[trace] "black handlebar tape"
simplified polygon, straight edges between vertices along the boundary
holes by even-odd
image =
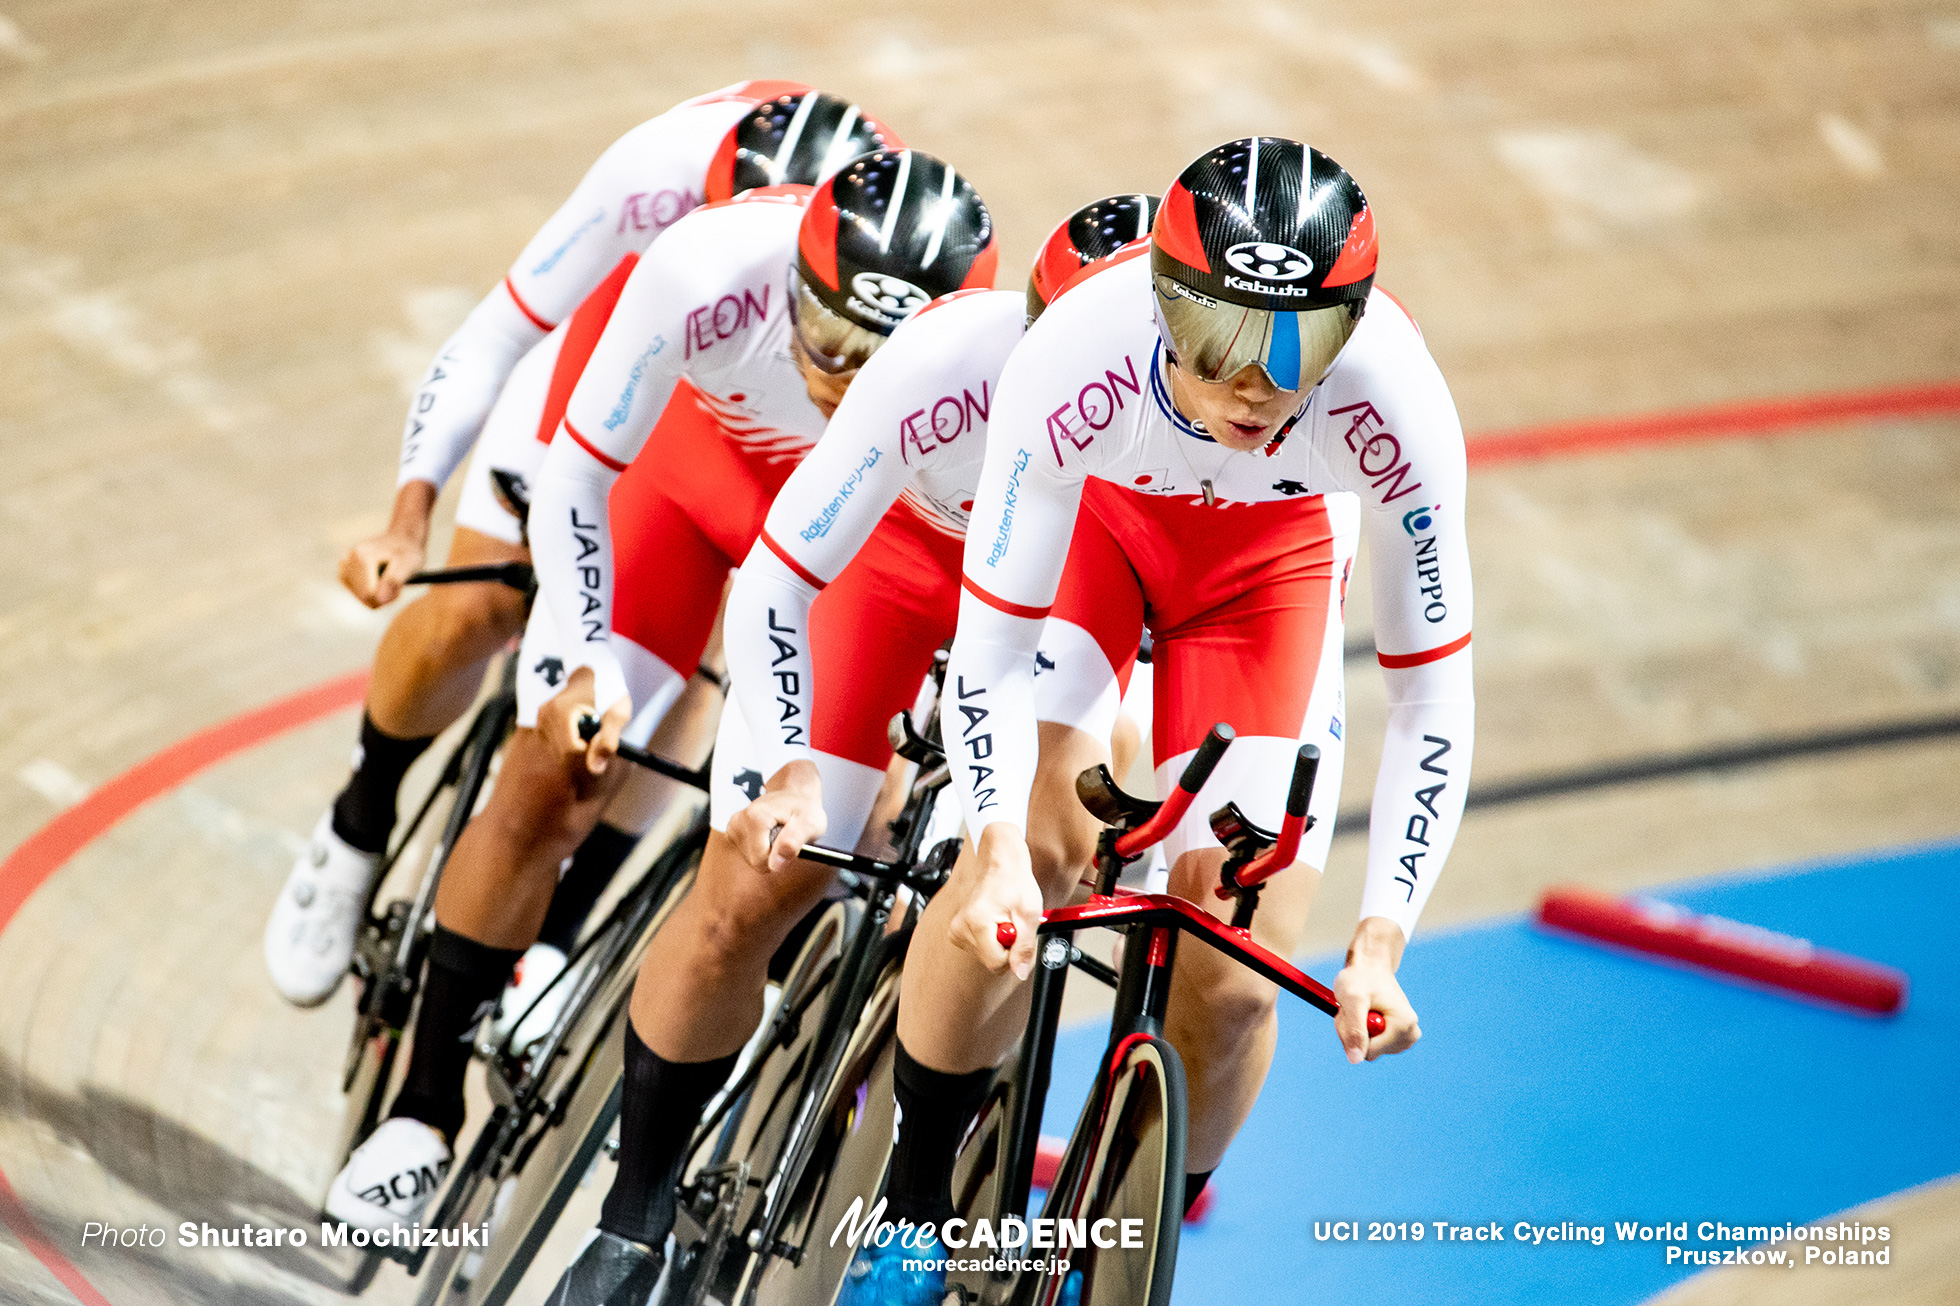
[[[1188,764],[1179,780],[1179,787],[1189,793],[1195,794],[1201,789],[1235,737],[1233,726],[1220,721],[1211,728]]]
[[[1316,745],[1306,744],[1299,747],[1286,807],[1288,815],[1302,818],[1307,813],[1320,759],[1320,752]]]

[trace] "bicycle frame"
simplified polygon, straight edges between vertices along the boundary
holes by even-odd
[[[1099,838],[1095,890],[1087,902],[1044,912],[1031,989],[1032,1011],[1011,1083],[996,1217],[1026,1213],[1068,969],[1091,969],[1071,936],[1086,928],[1111,928],[1127,936],[1119,975],[1097,974],[1105,983],[1114,977],[1116,994],[1108,1042],[1092,1089],[1049,1190],[1043,1216],[1054,1217],[1086,1160],[1115,1062],[1127,1044],[1141,1036],[1161,1036],[1180,938],[1186,934],[1332,1016],[1340,1007],[1333,991],[1254,940],[1250,930],[1262,882],[1293,863],[1301,838],[1314,822],[1307,814],[1319,753],[1309,744],[1300,750],[1281,831],[1274,835],[1255,826],[1231,803],[1213,813],[1212,828],[1229,850],[1218,896],[1239,900],[1232,923],[1222,922],[1185,898],[1127,890],[1116,883],[1126,862],[1135,860],[1176,826],[1233,739],[1231,728],[1221,723],[1206,737],[1170,797],[1160,804],[1134,798],[1118,789],[1106,767],[1091,768],[1078,779],[1078,794],[1088,809],[1111,824]],[[1377,1013],[1370,1013],[1370,1033],[1379,1033]]]

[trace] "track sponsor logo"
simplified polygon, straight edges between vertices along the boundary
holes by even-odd
[[[1083,386],[1072,401],[1064,403],[1047,416],[1046,427],[1059,466],[1066,466],[1061,446],[1064,439],[1078,451],[1085,449],[1096,439],[1096,433],[1108,428],[1126,405],[1123,392],[1140,397],[1142,386],[1133,357],[1124,355],[1125,372],[1121,374],[1106,368],[1101,379],[1093,379]]]
[[[751,288],[743,288],[739,295],[733,293],[722,295],[711,304],[703,304],[691,310],[686,317],[684,357],[689,359],[767,319],[771,285],[763,284],[759,299]]]
[[[1267,282],[1293,282],[1311,274],[1314,262],[1307,254],[1289,246],[1272,242],[1252,241],[1233,245],[1225,253],[1226,262],[1238,271]]]
[[[980,431],[988,421],[991,402],[988,383],[983,380],[977,398],[971,390],[962,389],[960,394],[939,396],[930,406],[916,410],[900,421],[900,447],[902,460],[909,465],[911,452],[916,450],[921,457],[954,441],[969,430]]]
[[[1344,434],[1345,444],[1356,455],[1358,469],[1381,494],[1378,501],[1385,506],[1421,488],[1422,482],[1407,483],[1413,466],[1404,456],[1399,438],[1385,429],[1385,421],[1371,403],[1365,401],[1329,410],[1329,417],[1352,414],[1349,428]]]

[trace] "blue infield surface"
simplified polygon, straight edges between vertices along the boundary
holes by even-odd
[[[1686,1248],[1735,1247],[1694,1240],[1700,1221],[1763,1225],[1815,1219],[1960,1170],[1960,953],[1952,939],[1960,912],[1960,843],[1678,885],[1653,895],[1902,968],[1912,979],[1906,1011],[1889,1019],[1852,1014],[1546,933],[1520,918],[1416,939],[1400,974],[1423,1019],[1424,1043],[1407,1055],[1356,1068],[1342,1060],[1328,1018],[1290,999],[1282,1003],[1281,1049],[1263,1097],[1218,1174],[1209,1220],[1184,1232],[1176,1300],[1185,1306],[1221,1301],[1545,1304],[1639,1302],[1700,1268],[1667,1263],[1664,1243],[1617,1240],[1616,1221],[1687,1223]],[[1062,1037],[1045,1132],[1068,1132],[1107,1031],[1082,1028]],[[1604,1227],[1605,1241],[1518,1243],[1515,1225]],[[1503,1242],[1439,1241],[1435,1223],[1500,1226]],[[1423,1241],[1366,1242],[1372,1221],[1424,1224]],[[1361,1223],[1364,1241],[1317,1240],[1315,1229],[1341,1220]],[[1306,969],[1329,981],[1338,965],[1324,957]]]

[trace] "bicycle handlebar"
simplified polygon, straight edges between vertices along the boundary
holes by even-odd
[[[1234,897],[1239,890],[1253,888],[1294,863],[1303,834],[1313,824],[1307,813],[1321,754],[1315,745],[1307,744],[1299,747],[1280,834],[1273,846],[1239,870],[1234,878],[1236,888],[1221,883],[1215,891],[1221,899]]]
[[[531,564],[523,562],[454,567],[419,571],[411,574],[403,583],[409,585],[433,585],[459,583],[488,582],[501,583],[517,590],[527,590],[533,582],[534,574]]]
[[[1212,727],[1188,763],[1175,788],[1148,820],[1131,830],[1117,836],[1115,843],[1117,853],[1126,859],[1134,857],[1163,839],[1180,821],[1235,737],[1235,733],[1229,724],[1220,721]]]
[[[690,769],[648,751],[620,741],[615,752],[620,758],[666,777],[706,792],[710,786],[711,769],[707,766],[697,769]],[[577,730],[581,740],[589,743],[600,731],[602,723],[598,716],[587,710],[578,719]]]

